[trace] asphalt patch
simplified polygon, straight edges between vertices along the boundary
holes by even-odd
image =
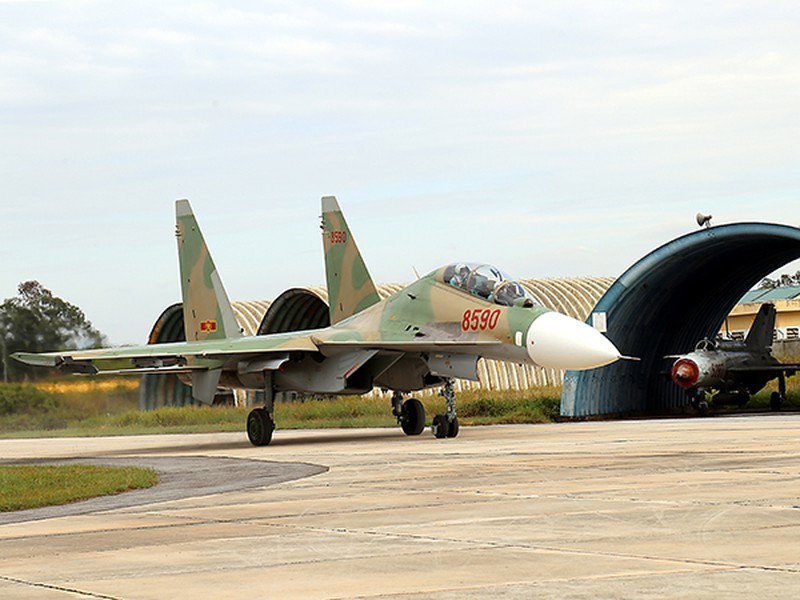
[[[262,488],[327,472],[327,467],[306,463],[286,463],[244,459],[193,456],[189,457],[136,457],[132,458],[84,457],[77,459],[50,460],[0,461],[4,465],[53,465],[84,464],[88,465],[150,467],[159,474],[160,483],[152,488],[127,492],[111,496],[104,496],[65,505],[37,508],[0,514],[0,525],[99,512],[234,491]]]

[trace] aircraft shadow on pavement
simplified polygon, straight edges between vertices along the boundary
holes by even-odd
[[[250,454],[268,458],[270,448],[283,446],[320,445],[339,443],[371,442],[381,440],[388,442],[401,442],[410,439],[396,428],[387,428],[377,430],[279,430],[268,446],[254,447],[248,442],[247,437],[243,433],[240,440],[230,441],[202,441],[198,439],[198,444],[167,444],[136,449],[127,448],[123,449],[95,452],[90,456],[105,456],[112,457],[156,455],[172,453],[198,453],[216,451],[230,451],[248,449],[254,451]]]

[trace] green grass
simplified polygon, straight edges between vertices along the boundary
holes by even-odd
[[[128,467],[121,468],[85,465],[49,466],[35,465],[27,466],[0,466],[0,512],[4,512],[64,504],[96,497],[117,494],[136,489],[148,488],[158,483],[157,474],[151,469]]]
[[[714,411],[732,412],[744,410],[770,410],[770,398],[773,391],[778,391],[778,383],[776,379],[767,384],[767,386],[752,397],[745,406],[741,408],[733,407],[714,407]],[[800,373],[786,379],[786,400],[782,406],[782,410],[800,410]]]
[[[244,431],[248,407],[166,407],[151,411],[138,411],[138,380],[129,378],[109,379],[63,378],[52,382],[32,385],[0,385],[0,438],[120,435]],[[392,414],[389,397],[343,396],[331,398],[279,403],[276,407],[276,420],[279,429],[305,429],[397,426]],[[521,391],[503,390],[471,390],[458,393],[458,415],[462,425],[551,422],[558,419],[561,389],[554,386]],[[436,392],[418,395],[424,404],[428,423],[446,408],[444,401]],[[787,409],[800,409],[800,375],[787,379],[788,394]],[[746,405],[745,410],[768,410],[769,396],[778,384],[773,382]],[[714,412],[729,412],[734,409],[714,407]]]
[[[138,411],[138,381],[132,379],[110,380],[64,379],[45,384],[0,386],[0,438],[85,436],[232,431],[244,431],[248,408],[224,407],[166,407],[151,411]],[[389,397],[344,396],[339,397],[280,403],[276,406],[276,419],[280,429],[344,428],[355,427],[391,427],[397,424],[392,414]],[[522,392],[473,390],[459,393],[458,411],[461,424],[518,423],[543,422],[552,420],[558,415],[560,388],[550,387]],[[425,407],[429,422],[435,414],[445,411],[445,402],[437,393],[419,395]]]

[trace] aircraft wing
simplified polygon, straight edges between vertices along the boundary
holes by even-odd
[[[431,340],[409,341],[382,341],[378,340],[370,341],[353,340],[341,341],[335,341],[319,340],[311,337],[321,351],[328,349],[359,349],[388,350],[400,352],[427,352],[447,350],[451,351],[466,350],[475,350],[479,348],[499,347],[504,344],[498,340]]]
[[[93,374],[189,373],[196,371],[219,369],[228,363],[250,358],[265,360],[265,369],[270,367],[269,356],[281,357],[295,351],[317,352],[318,348],[311,340],[306,331],[302,334],[281,334],[201,342],[184,342],[92,350],[69,350],[39,354],[29,353],[16,353],[11,356],[22,363],[41,367],[56,368],[68,373]]]
[[[782,363],[774,365],[748,366],[739,366],[731,367],[726,370],[729,372],[739,372],[743,373],[752,372],[758,372],[777,373],[794,370],[800,370],[800,363]]]
[[[320,352],[342,350],[385,350],[397,352],[436,352],[447,351],[474,354],[479,348],[500,347],[502,342],[494,340],[417,340],[407,341],[351,340],[338,341],[321,339],[307,332],[201,342],[184,342],[92,350],[72,350],[37,354],[31,353],[14,353],[13,358],[26,364],[42,367],[59,369],[68,373],[93,375],[99,374],[188,373],[195,371],[219,369],[230,363],[242,360],[257,360],[263,369],[277,369],[281,361],[271,364],[270,357],[281,358],[291,352]]]

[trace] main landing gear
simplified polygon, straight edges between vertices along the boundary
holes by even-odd
[[[417,435],[421,434],[425,426],[425,412],[424,407],[420,401],[415,398],[411,398],[403,402],[401,393],[395,391],[392,397],[392,413],[396,418],[402,429],[406,435]]]
[[[247,432],[248,438],[252,445],[257,446],[268,445],[271,441],[273,432],[275,429],[275,423],[273,417],[265,407],[260,407],[253,410],[248,414],[247,421]]]
[[[780,372],[778,377],[779,389],[777,392],[772,392],[770,399],[770,407],[772,411],[779,411],[786,399],[786,375],[784,372]]]
[[[419,435],[425,427],[425,412],[424,407],[418,399],[413,398],[403,401],[402,393],[395,391],[392,397],[392,412],[406,435]],[[436,438],[455,438],[459,432],[459,423],[456,415],[455,402],[455,393],[452,379],[446,379],[441,394],[445,398],[447,405],[446,413],[435,415],[431,427],[432,432]]]
[[[247,416],[247,433],[249,441],[255,446],[264,446],[270,443],[275,429],[274,414],[274,395],[271,385],[266,385],[265,390],[265,406],[253,409]],[[392,397],[392,412],[406,435],[420,435],[424,429],[426,419],[424,405],[417,399],[413,398],[403,401],[402,393],[395,391]],[[459,432],[459,423],[456,415],[454,386],[452,379],[445,379],[443,387],[440,393],[446,400],[446,414],[439,414],[434,417],[431,428],[432,432],[436,438],[455,438]]]
[[[709,405],[707,400],[705,391],[699,390],[693,390],[688,392],[688,396],[690,401],[690,405],[696,410],[699,416],[705,417],[709,415]]]
[[[266,383],[264,394],[266,404],[262,407],[256,408],[249,413],[247,419],[247,432],[248,438],[252,445],[257,446],[261,446],[268,445],[271,441],[273,433],[275,429],[274,414],[274,391],[271,378],[271,374],[268,370],[265,374]],[[269,377],[266,373],[270,373]]]

